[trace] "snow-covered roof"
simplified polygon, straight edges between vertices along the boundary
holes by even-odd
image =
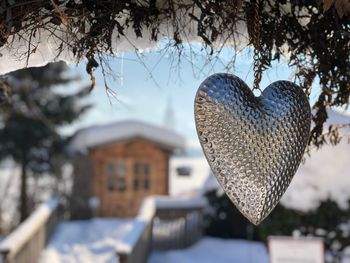
[[[147,123],[140,121],[128,120],[90,127],[79,130],[73,137],[68,150],[71,152],[85,152],[89,148],[117,141],[126,140],[137,137],[143,138],[152,141],[161,145],[164,147],[172,150],[185,148],[185,138],[177,133],[166,128]]]

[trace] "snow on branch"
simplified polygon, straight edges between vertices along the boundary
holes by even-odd
[[[124,51],[140,51],[156,47],[158,42],[166,38],[172,39],[173,44],[177,46],[194,41],[203,41],[207,46],[216,43],[226,43],[232,40],[232,36],[237,30],[237,21],[238,3],[229,1],[224,3],[213,1],[204,2],[183,0],[177,1],[154,0],[146,1],[112,1],[108,0],[100,1],[42,1],[17,0],[10,4],[5,4],[4,9],[0,9],[0,14],[3,18],[0,28],[0,46],[3,46],[1,60],[8,62],[6,66],[0,65],[0,73],[5,73],[25,66],[37,66],[60,59],[69,62],[77,62],[84,58],[88,59],[86,71],[90,74],[100,62],[96,57],[108,54],[112,55]],[[222,10],[216,15],[215,10]],[[207,13],[212,8],[216,9]]]
[[[225,61],[220,61],[219,55],[225,47],[232,47],[237,51],[250,45],[255,35],[255,0],[227,0],[223,1],[209,0],[142,0],[138,1],[122,0],[86,0],[82,1],[72,0],[7,0],[0,3],[0,74],[28,66],[37,66],[58,60],[69,62],[79,62],[86,58],[86,71],[91,77],[92,88],[95,83],[93,70],[100,65],[103,74],[108,70],[107,54],[113,56],[124,51],[142,51],[155,48],[164,49],[181,58],[186,43],[199,43],[208,61],[216,60],[222,62],[229,71],[233,70],[236,52]],[[315,124],[311,134],[310,143],[318,147],[326,142],[322,136],[324,123],[328,119],[326,108],[349,106],[350,86],[350,5],[348,0],[288,0],[282,1],[266,0],[260,2],[259,11],[261,28],[259,45],[260,61],[263,69],[270,68],[273,60],[279,60],[283,55],[294,72],[293,78],[309,96],[316,81],[320,90],[314,107],[317,111],[313,119]]]

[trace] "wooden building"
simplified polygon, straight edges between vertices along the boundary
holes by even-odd
[[[72,154],[74,166],[74,181],[71,205],[71,214],[73,218],[84,218],[92,216],[107,217],[131,217],[136,215],[142,201],[146,196],[155,195],[169,195],[169,158],[175,152],[184,148],[184,138],[174,132],[164,128],[137,121],[124,121],[102,126],[96,126],[81,130],[77,132],[70,143],[69,150]]]

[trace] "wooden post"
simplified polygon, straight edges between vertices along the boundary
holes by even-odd
[[[47,234],[48,226],[55,216],[58,216],[54,213],[58,206],[58,199],[52,199],[47,203],[42,205],[29,217],[14,231],[0,243],[0,247],[1,263],[36,263],[39,257],[41,252],[45,245],[47,240]]]

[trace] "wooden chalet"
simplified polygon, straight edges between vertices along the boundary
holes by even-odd
[[[132,217],[136,215],[143,199],[148,196],[155,195],[168,195],[169,189],[169,158],[176,151],[183,149],[184,145],[184,138],[173,131],[146,123],[137,121],[124,121],[101,126],[96,126],[80,130],[76,133],[71,142],[69,148],[74,166],[74,181],[71,205],[71,218],[86,218],[91,216],[106,217]]]

